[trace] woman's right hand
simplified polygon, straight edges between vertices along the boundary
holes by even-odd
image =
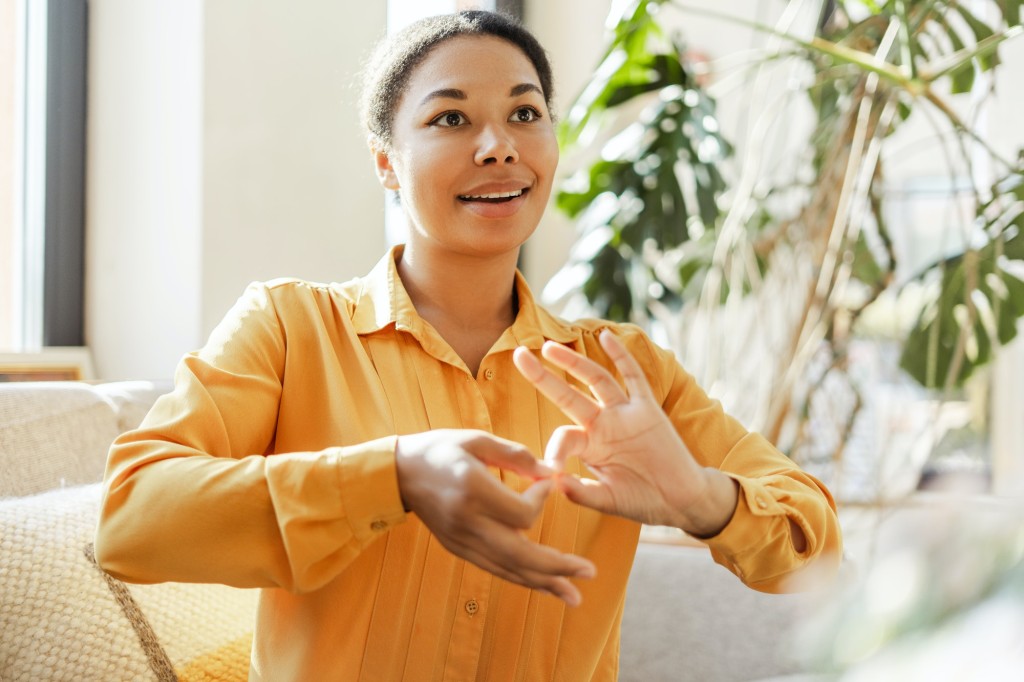
[[[402,436],[397,439],[396,461],[399,489],[406,509],[415,513],[449,551],[503,579],[551,594],[574,606],[581,602],[580,592],[568,578],[589,578],[595,575],[595,567],[589,560],[527,540],[525,533],[538,517],[551,490],[553,472],[520,444],[477,430],[444,429]],[[510,489],[487,470],[488,464],[536,481],[521,495]]]

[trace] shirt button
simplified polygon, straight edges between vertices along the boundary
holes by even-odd
[[[494,370],[489,368],[487,369],[486,369],[484,373],[485,379],[490,380],[494,378],[495,374]]]
[[[379,532],[384,530],[388,527],[388,523],[386,521],[378,519],[373,521],[370,525],[371,530]]]
[[[478,602],[474,599],[469,599],[465,604],[465,609],[468,614],[472,616],[478,612],[479,608]]]

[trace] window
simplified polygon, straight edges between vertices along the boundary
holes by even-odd
[[[82,317],[86,39],[86,0],[0,0],[0,237],[0,349],[22,351],[47,346],[80,346],[84,343]]]
[[[13,348],[17,346],[16,339],[21,337],[15,326],[16,319],[20,319],[20,289],[14,285],[20,278],[15,268],[20,262],[15,256],[15,190],[16,127],[18,68],[18,36],[15,0],[0,0],[0,348]]]

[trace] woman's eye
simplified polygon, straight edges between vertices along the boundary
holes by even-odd
[[[515,122],[526,123],[534,121],[542,117],[540,113],[532,107],[521,107],[514,112],[510,120]]]
[[[455,112],[446,112],[436,118],[433,122],[434,125],[438,125],[444,127],[456,127],[465,124],[465,118],[461,113]]]

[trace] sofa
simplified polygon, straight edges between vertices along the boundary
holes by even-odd
[[[44,382],[0,384],[0,682],[55,680],[213,680],[246,678],[257,592],[216,585],[177,584],[127,585],[105,574],[94,563],[91,541],[100,498],[100,483],[108,447],[117,434],[138,425],[154,400],[170,386],[145,382]],[[761,680],[775,677],[802,678],[801,660],[793,645],[796,625],[814,600],[810,595],[766,595],[747,589],[730,573],[713,562],[706,548],[657,529],[648,529],[638,552],[630,582],[622,625],[620,679],[624,682]]]

